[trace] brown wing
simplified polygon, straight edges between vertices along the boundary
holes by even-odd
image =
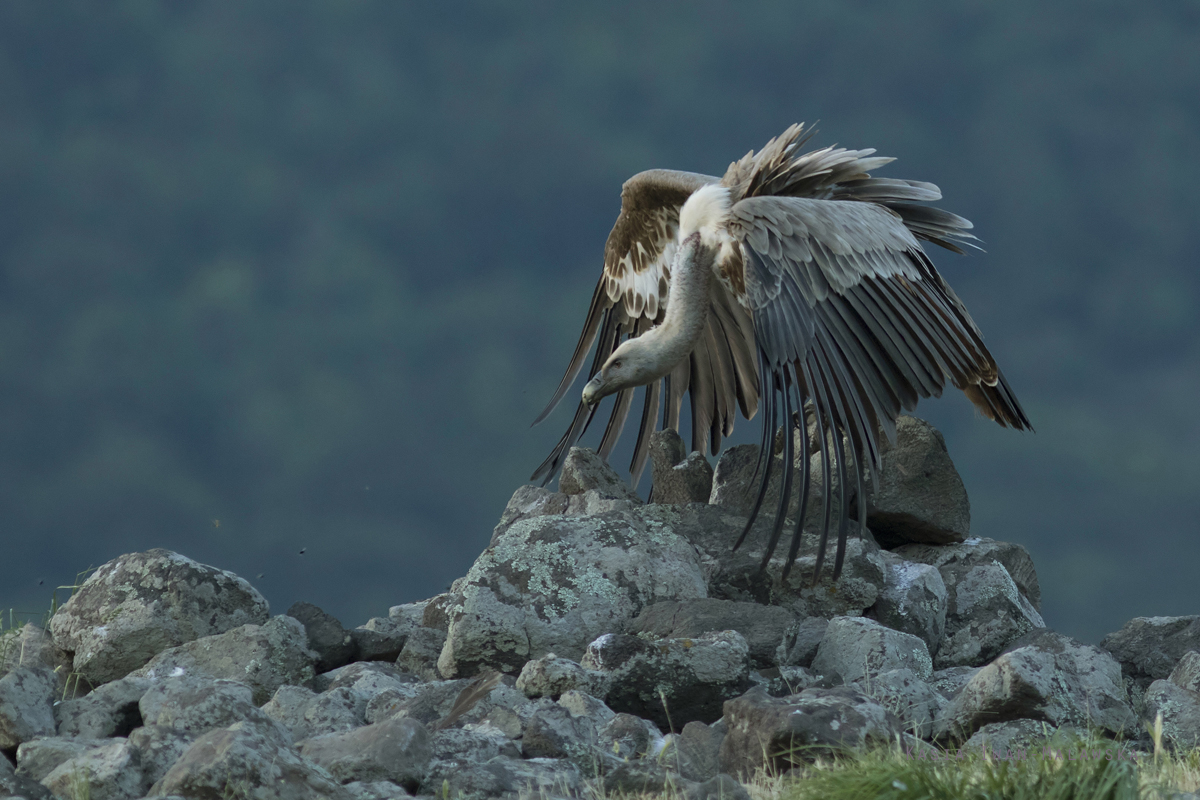
[[[635,175],[622,186],[622,209],[606,243],[604,271],[596,287],[579,341],[554,396],[533,424],[541,422],[554,410],[579,375],[589,351],[597,345],[588,377],[592,377],[623,339],[643,333],[663,318],[669,289],[671,264],[675,253],[679,208],[698,187],[718,181],[716,177],[668,170],[652,170]],[[753,325],[748,312],[723,292],[715,294],[707,332],[691,357],[669,376],[647,388],[631,470],[635,485],[645,464],[649,435],[656,429],[659,404],[665,394],[664,425],[676,428],[683,395],[691,390],[694,449],[718,451],[722,435],[731,433],[737,406],[749,417],[757,407],[757,377],[753,360]],[[570,448],[576,444],[591,422],[596,410],[580,402],[570,427],[531,479],[552,480]],[[598,451],[607,458],[616,444],[631,409],[634,389],[619,392]]]

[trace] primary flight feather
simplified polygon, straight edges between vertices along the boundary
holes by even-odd
[[[894,159],[873,157],[875,151],[834,148],[798,152],[812,133],[795,124],[760,150],[732,163],[722,178],[668,170],[652,170],[635,175],[622,186],[622,208],[605,247],[604,271],[594,293],[580,339],[557,391],[535,423],[542,421],[563,398],[596,344],[583,396],[569,429],[532,477],[548,483],[591,422],[602,397],[617,395],[598,452],[609,456],[630,413],[635,388],[648,386],[630,473],[635,484],[641,475],[663,401],[662,427],[677,429],[683,395],[690,396],[692,450],[716,453],[734,427],[735,405],[748,420],[763,406],[764,419],[757,499],[737,546],[741,544],[759,512],[771,476],[773,435],[777,424],[798,425],[805,407],[818,428],[814,447],[820,454],[825,511],[814,577],[820,573],[831,524],[830,472],[837,470],[839,493],[834,579],[841,574],[849,523],[846,481],[852,475],[860,499],[880,468],[879,433],[894,441],[896,418],[923,397],[939,396],[947,380],[963,391],[980,412],[1004,426],[1031,430],[1030,423],[961,301],[937,272],[918,238],[958,252],[973,239],[968,220],[926,204],[942,197],[931,183],[873,177],[870,173]],[[783,488],[763,561],[764,570],[779,543],[794,477],[793,436],[783,436]],[[800,508],[783,573],[785,578],[797,556],[810,486],[809,458],[803,457],[799,478]]]

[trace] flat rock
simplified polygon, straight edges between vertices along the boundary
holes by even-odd
[[[652,499],[654,503],[681,504],[696,502],[707,503],[711,494],[714,472],[706,458],[698,451],[687,454],[683,440],[675,430],[668,428],[651,435],[648,448],[652,470]]]
[[[1082,644],[1066,636],[1043,629],[1031,633],[1014,643],[1009,650],[978,671],[946,707],[935,724],[935,736],[940,740],[965,740],[985,724],[1017,719],[1043,720],[1057,727],[1095,728],[1110,735],[1128,734],[1135,730],[1137,720],[1127,698],[1118,663],[1108,653],[1096,647]]]
[[[777,665],[777,651],[785,633],[796,620],[794,615],[787,609],[753,603],[711,598],[701,598],[687,601],[663,601],[646,606],[627,626],[627,632],[637,635],[646,634],[655,638],[694,638],[706,633],[733,630],[741,634],[749,647],[753,666],[761,668]]]
[[[809,689],[788,698],[776,699],[757,688],[725,704],[724,722],[728,725],[728,732],[721,744],[720,759],[722,771],[735,776],[748,776],[763,765],[782,771],[804,761],[870,744],[881,744],[891,741],[902,732],[899,720],[880,704],[853,688],[844,686],[830,689]]]
[[[297,743],[297,749],[304,758],[324,768],[339,782],[387,780],[413,792],[421,785],[432,757],[430,737],[424,725],[412,719],[393,717],[382,722],[341,733],[329,734]]]
[[[749,650],[744,638],[735,631],[724,631],[693,638],[678,638],[649,641],[629,635],[604,635],[589,646],[582,662],[583,666],[611,674],[611,684],[605,701],[614,711],[631,713],[652,721],[660,727],[681,726],[691,721],[712,722],[721,716],[723,703],[742,694],[751,686]]]
[[[299,621],[287,616],[278,616],[261,625],[244,625],[222,634],[204,637],[164,651],[138,670],[137,675],[153,678],[161,678],[184,675],[196,675],[233,680],[246,684],[252,689],[255,704],[264,704],[282,684],[304,684],[314,677],[315,654],[307,648],[307,634]]]
[[[886,671],[898,669],[910,669],[921,680],[928,680],[932,673],[932,661],[924,641],[913,635],[889,629],[875,621],[860,617],[835,617],[830,623],[812,664],[812,669],[818,673],[835,677],[842,682],[848,683]]]
[[[552,652],[575,661],[581,657],[588,643],[637,614],[643,606],[656,600],[702,597],[707,591],[695,548],[671,529],[676,506],[650,506],[630,512],[614,512],[590,518],[536,517],[515,522],[480,555],[461,585],[456,601],[450,608],[451,623],[447,640],[437,663],[440,674],[455,677],[473,675],[487,667],[514,674],[529,660]]]
[[[56,728],[53,707],[57,682],[54,674],[48,666],[38,663],[28,666],[16,667],[0,678],[0,750],[16,748],[22,743],[38,737],[54,736]]]
[[[351,795],[325,770],[302,757],[292,748],[281,744],[256,726],[238,723],[228,728],[213,730],[196,740],[162,778],[148,792],[153,796],[172,795],[197,798],[220,798],[234,796],[256,800],[352,800]]]
[[[970,533],[970,505],[965,487],[950,458],[942,434],[924,420],[902,414],[896,421],[897,438],[894,444],[883,438],[881,442],[882,469],[879,474],[877,490],[869,494],[867,523],[881,546],[890,548],[906,542],[930,543],[940,545],[964,541]]]
[[[1101,641],[1100,646],[1109,652],[1120,662],[1123,672],[1141,692],[1153,681],[1167,678],[1187,651],[1200,650],[1200,615],[1171,617],[1140,617],[1132,619],[1117,631],[1109,634]]]
[[[244,625],[265,623],[269,613],[268,603],[248,582],[230,572],[203,565],[168,550],[158,549],[125,555],[103,565],[90,576],[51,619],[50,627],[56,646],[74,654],[73,668],[97,686],[122,677],[148,663],[157,653],[199,638],[220,634]]]
[[[38,782],[44,779],[60,765],[95,748],[107,743],[104,739],[84,738],[74,738],[51,736],[36,739],[23,743],[17,748],[16,755],[18,773]],[[8,760],[0,759],[6,765]]]

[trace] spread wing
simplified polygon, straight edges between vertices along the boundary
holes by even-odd
[[[533,424],[541,422],[554,410],[579,375],[589,351],[596,345],[588,377],[593,377],[624,338],[640,335],[662,319],[668,295],[680,208],[696,188],[719,181],[716,177],[669,170],[652,170],[635,175],[622,186],[622,208],[606,243],[604,269],[591,300],[584,327],[566,371],[552,399]],[[665,395],[664,426],[678,429],[680,407],[684,393],[690,393],[692,412],[692,448],[719,451],[721,436],[731,433],[737,406],[749,418],[757,408],[758,384],[753,353],[753,324],[747,311],[724,290],[714,294],[707,330],[694,351],[669,376],[648,386],[630,473],[635,485],[647,460],[649,436],[656,429],[659,406]],[[597,410],[580,402],[570,427],[531,479],[547,482],[556,475],[564,457],[589,427]],[[598,451],[606,459],[616,444],[632,407],[633,389],[618,393]]]
[[[894,439],[896,419],[902,409],[912,410],[920,397],[939,396],[946,381],[963,390],[982,413],[1003,425],[1025,430],[1030,424],[965,308],[921,248],[917,236],[948,246],[967,237],[968,222],[951,214],[912,202],[940,198],[935,186],[915,182],[878,180],[861,174],[822,192],[826,198],[765,196],[749,197],[731,206],[729,232],[742,247],[725,268],[753,317],[763,389],[765,477],[750,522],[760,508],[771,469],[770,444],[779,417],[789,427],[794,415],[810,402],[819,429],[815,444],[821,454],[825,514],[816,568],[819,575],[829,531],[831,471],[836,467],[840,494],[835,579],[842,569],[848,525],[847,479],[857,482],[858,498],[864,498],[864,473],[873,480],[880,465],[878,431]],[[784,435],[784,489],[764,561],[764,568],[778,544],[793,477],[793,436]],[[802,457],[800,477],[801,504],[784,575],[796,558],[809,490],[809,457]],[[858,524],[865,528],[865,514],[860,501]]]

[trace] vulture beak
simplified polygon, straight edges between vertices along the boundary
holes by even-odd
[[[582,395],[583,402],[588,406],[592,406],[599,402],[603,395],[601,393],[603,386],[603,381],[600,376],[596,376],[586,384],[583,390]]]

